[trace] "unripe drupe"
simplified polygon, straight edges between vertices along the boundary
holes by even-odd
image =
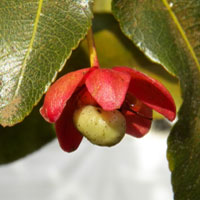
[[[126,130],[126,121],[123,115],[118,110],[110,111],[106,111],[99,107],[91,106],[92,105],[88,105],[80,108],[75,111],[73,117],[74,123],[76,127],[88,140],[94,144],[102,146],[112,146],[120,142],[124,135]]]

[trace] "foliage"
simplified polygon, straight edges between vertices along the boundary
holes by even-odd
[[[35,107],[61,70],[61,74],[83,68],[89,67],[88,54],[85,41],[82,42],[92,24],[94,30],[97,49],[101,66],[106,68],[118,65],[131,67],[146,73],[161,81],[171,92],[178,108],[182,101],[180,97],[179,80],[183,102],[179,111],[178,120],[171,132],[168,141],[168,154],[169,166],[172,173],[172,181],[175,200],[200,200],[200,168],[198,164],[200,156],[200,144],[199,140],[200,128],[200,42],[199,38],[200,32],[200,13],[200,0],[185,0],[112,0],[112,7],[111,0],[96,0],[92,11],[92,0],[51,0],[47,1],[41,0],[37,1],[31,0],[0,0],[0,7],[0,125],[0,164],[11,162],[32,152],[44,145],[54,137],[54,131],[52,126],[42,120],[39,114],[39,106]],[[93,20],[93,13],[96,13]],[[116,19],[111,16],[111,12]],[[162,69],[161,64],[166,70]]]

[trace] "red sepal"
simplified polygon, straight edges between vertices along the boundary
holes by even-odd
[[[85,82],[87,88],[90,93],[100,106],[105,110],[112,110],[119,109],[121,106],[125,98],[126,93],[129,85],[130,79],[130,75],[126,74],[128,73],[119,72],[109,69],[97,69],[89,74]]]
[[[72,97],[67,103],[67,104],[59,119],[56,121],[55,125],[57,137],[60,145],[63,150],[67,152],[71,152],[77,149],[82,140],[83,137],[75,127],[73,121],[73,115],[74,111],[76,108],[76,97],[74,98]]]
[[[126,72],[131,75],[131,80],[130,85],[128,90],[137,98],[149,107],[160,113],[170,120],[172,121],[175,119],[176,115],[176,109],[174,101],[172,97],[168,91],[164,86],[154,79],[151,78],[142,73],[130,68],[126,67],[114,67],[113,69],[117,71]]]
[[[143,137],[149,130],[151,126],[152,118],[152,109],[143,104],[142,104],[138,113],[130,112],[132,111],[126,110],[122,111],[126,119],[126,133],[131,135],[135,137]]]
[[[40,110],[41,115],[49,122],[53,123],[58,120],[69,98],[70,98],[77,88],[77,87],[82,85],[83,83],[83,79],[87,73],[88,71],[89,73],[90,68],[75,71],[67,74],[59,79],[51,86],[46,94],[44,101],[43,107]]]

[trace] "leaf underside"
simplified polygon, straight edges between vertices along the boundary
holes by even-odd
[[[178,121],[172,130],[168,139],[168,157],[170,170],[172,171],[172,182],[175,200],[200,200],[200,165],[198,164],[200,161],[200,63],[200,24],[200,0],[192,0],[188,1],[180,0],[150,0],[113,0],[112,5],[112,9],[116,18],[120,23],[121,28],[124,33],[130,39],[153,61],[161,64],[169,71],[177,76],[180,81],[182,91],[183,103],[178,116]]]
[[[81,39],[83,39],[91,25],[91,17],[92,19],[91,6],[92,0],[84,1],[86,0],[37,0],[1,0],[0,3],[0,124],[4,126],[11,126],[23,120],[31,111],[33,106],[37,104],[43,94],[55,78],[57,74],[63,67],[70,55],[72,50],[77,47]]]

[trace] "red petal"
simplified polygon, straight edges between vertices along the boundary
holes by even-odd
[[[124,116],[125,114],[126,122],[126,133],[136,137],[143,137],[149,130],[151,126],[152,118],[152,109],[143,104],[138,114],[134,113],[130,111],[123,111]]]
[[[77,149],[83,137],[75,127],[73,123],[73,115],[74,111],[76,108],[76,102],[74,98],[71,98],[67,103],[67,104],[59,119],[56,121],[55,125],[57,137],[60,145],[63,150],[67,152],[71,152]]]
[[[41,115],[49,122],[55,122],[60,116],[68,100],[72,95],[76,89],[81,83],[83,79],[86,74],[90,69],[91,68],[85,68],[87,69],[83,69],[69,73],[57,80],[50,88],[47,92],[47,93],[44,100],[44,104],[42,108],[40,110]]]
[[[125,98],[126,93],[129,85],[130,79],[130,75],[126,74],[128,73],[119,72],[109,69],[98,69],[92,72],[91,72],[85,82],[89,92],[101,107],[105,110],[114,110],[120,108]]]
[[[176,109],[174,101],[172,97],[168,91],[162,84],[155,80],[147,76],[142,73],[130,68],[126,67],[115,67],[114,70],[125,72],[126,72],[131,75],[131,80],[129,88],[129,91],[134,94],[135,97],[151,108],[155,110],[163,115],[170,120],[173,121],[176,116]]]

